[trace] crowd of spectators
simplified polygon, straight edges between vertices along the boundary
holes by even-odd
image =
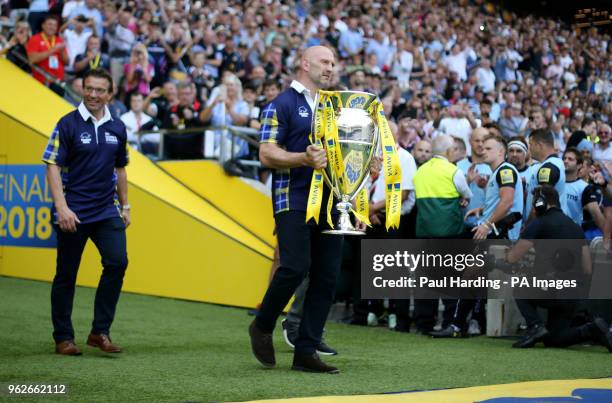
[[[592,28],[578,32],[558,21],[533,17],[519,18],[484,1],[397,2],[353,1],[324,2],[276,1],[215,1],[201,2],[154,0],[135,1],[53,0],[9,0],[2,9],[3,29],[0,45],[9,58],[27,70],[19,53],[59,80],[66,80],[78,97],[83,89],[79,77],[92,67],[108,67],[117,83],[113,111],[120,116],[128,112],[133,91],[146,98],[142,121],[152,118],[158,127],[175,128],[209,125],[255,125],[258,111],[265,99],[263,82],[274,79],[284,89],[291,80],[298,55],[304,47],[321,44],[332,46],[339,54],[334,86],[372,91],[384,99],[388,117],[401,126],[400,144],[410,150],[420,141],[442,132],[464,138],[469,156],[469,132],[476,126],[495,123],[506,137],[528,134],[531,129],[548,126],[554,131],[561,152],[572,133],[582,128],[585,121],[595,121],[588,138],[594,141],[594,155],[612,160],[608,136],[604,127],[610,114],[610,72],[609,35]],[[172,85],[183,86],[183,97],[194,99],[183,103]],[[45,83],[45,78],[34,70],[34,77]],[[252,101],[245,100],[245,86]]]

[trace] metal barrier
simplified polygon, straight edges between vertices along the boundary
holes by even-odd
[[[80,99],[83,97],[76,93],[66,82],[59,79],[53,76],[46,71],[34,64],[30,63],[29,59],[18,53],[12,53],[15,57],[24,63],[28,64],[33,70],[42,75],[45,79],[45,84],[48,88],[51,83],[56,85],[59,87],[73,99]]]
[[[229,161],[233,161],[248,169],[252,169],[256,177],[257,170],[261,165],[260,160],[244,158],[236,159],[235,150],[235,143],[237,138],[244,140],[250,145],[257,149],[259,148],[259,134],[258,130],[251,128],[231,125],[229,126],[207,126],[178,129],[174,128],[153,130],[141,130],[136,133],[138,140],[138,146],[141,150],[141,137],[146,134],[160,134],[160,140],[156,160],[165,160],[165,135],[202,134],[203,138],[207,132],[219,133],[220,137],[218,156],[206,149],[206,145],[204,143],[203,156],[210,155],[208,158],[216,159],[222,165]],[[230,142],[225,141],[229,137]]]

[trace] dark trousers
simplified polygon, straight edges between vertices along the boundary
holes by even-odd
[[[537,307],[546,308],[548,312],[548,317],[545,325],[549,333],[543,341],[546,346],[553,347],[565,347],[587,341],[592,338],[592,330],[590,324],[573,327],[571,325],[576,306],[576,301],[558,300],[539,300],[517,299],[516,303],[528,326],[540,325],[544,324],[537,311]]]
[[[265,295],[256,319],[257,326],[264,332],[272,332],[279,316],[291,297],[308,273],[309,283],[305,296],[298,337],[295,342],[295,352],[299,354],[313,354],[321,341],[323,329],[335,292],[335,288],[341,265],[343,236],[322,234],[323,225],[317,226],[305,223],[305,212],[288,211],[280,213],[275,216],[280,256],[280,266],[276,271]],[[326,218],[322,217],[319,222],[324,223]]]
[[[417,330],[423,333],[428,333],[433,330],[438,314],[438,309],[439,303],[438,299],[415,299],[414,304],[414,319]],[[456,307],[457,299],[443,299],[444,306],[442,327],[444,328],[451,324]]]
[[[92,223],[84,224],[77,224],[77,231],[73,233],[63,232],[56,225],[57,241],[57,261],[56,274],[53,281],[51,295],[52,319],[54,329],[53,336],[56,342],[74,339],[74,331],[71,319],[76,280],[82,254],[88,238],[92,240],[100,253],[103,269],[94,302],[94,316],[91,332],[95,334],[108,334],[113,321],[118,300],[123,282],[124,274],[128,264],[126,248],[125,224],[119,216]]]

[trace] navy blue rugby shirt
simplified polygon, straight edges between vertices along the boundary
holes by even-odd
[[[260,143],[274,143],[289,152],[305,152],[307,147],[310,143],[309,137],[311,132],[314,105],[309,104],[306,95],[310,95],[308,90],[300,83],[294,80],[289,88],[281,93],[265,107],[262,113],[260,133]],[[272,195],[274,215],[289,210],[300,211],[306,211],[308,197],[313,171],[312,167],[305,166],[301,167],[273,171]],[[325,184],[321,213],[326,211],[327,201],[330,193],[328,188]],[[333,212],[337,213],[334,206]]]
[[[94,222],[120,215],[116,193],[116,180],[115,168],[125,167],[128,163],[127,135],[125,126],[121,120],[113,117],[106,106],[104,116],[98,123],[82,102],[77,109],[62,117],[57,124],[45,149],[42,159],[45,163],[60,166],[65,197],[68,206],[83,224]]]

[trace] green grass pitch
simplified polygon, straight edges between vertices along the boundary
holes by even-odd
[[[339,356],[325,359],[342,370],[340,375],[307,374],[290,371],[292,354],[282,340],[279,324],[275,333],[277,369],[263,370],[251,355],[247,327],[252,319],[241,309],[124,293],[121,297],[111,336],[125,351],[119,355],[108,355],[85,345],[93,313],[94,289],[77,287],[73,316],[77,343],[85,352],[80,358],[54,355],[50,314],[50,283],[0,277],[0,383],[61,383],[69,386],[69,401],[101,402],[242,401],[256,399],[330,395],[370,394],[414,390],[460,387],[538,380],[606,377],[612,375],[611,355],[601,346],[582,346],[569,349],[548,349],[541,347],[528,350],[510,349],[511,341],[481,337],[459,340],[434,340],[419,335],[394,333],[382,328],[376,329],[329,323],[327,327],[327,341],[341,352]]]

